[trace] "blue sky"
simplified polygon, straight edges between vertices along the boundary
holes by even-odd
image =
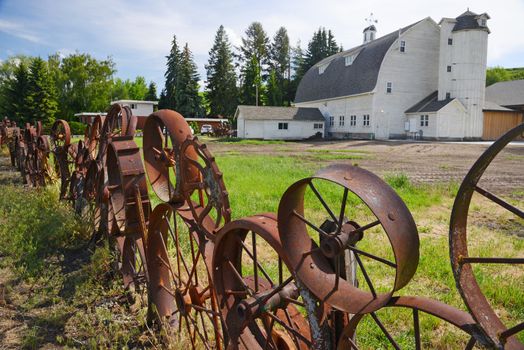
[[[72,0],[46,0],[36,1],[14,0],[0,0],[0,61],[14,54],[38,55],[44,57],[58,51],[65,55],[76,51],[87,52],[100,59],[112,56],[118,71],[116,75],[125,79],[141,75],[163,87],[165,64],[165,56],[169,53],[171,38],[175,33],[180,44],[188,42],[199,68],[201,79],[205,80],[205,65],[215,33],[220,24],[224,25],[233,44],[238,45],[245,30],[252,21],[260,21],[271,38],[281,25],[287,28],[293,45],[300,39],[303,49],[315,31],[320,25],[332,30],[338,43],[347,49],[362,43],[362,30],[366,25],[365,19],[372,11],[378,20],[377,29],[380,36],[429,16],[438,22],[442,17],[456,17],[468,8],[477,13],[486,12],[491,16],[489,26],[492,32],[489,38],[488,66],[524,67],[524,0],[506,0],[502,1],[484,0],[445,0],[433,1],[400,0],[392,1],[378,0],[356,1],[327,0],[321,1],[304,0],[298,1],[273,0],[257,1],[226,0],[216,1],[179,1],[157,0],[145,1],[99,0],[76,1]]]

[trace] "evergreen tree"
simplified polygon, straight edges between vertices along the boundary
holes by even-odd
[[[156,84],[152,81],[151,81],[148,87],[148,90],[145,97],[145,100],[150,101],[157,101],[158,99],[157,95]]]
[[[177,111],[185,117],[192,117],[199,116],[202,112],[201,96],[199,94],[199,83],[198,85],[199,77],[197,71],[197,67],[193,60],[192,54],[187,43],[186,43],[180,57],[179,68],[177,75],[177,84],[175,87],[175,103],[177,107]]]
[[[289,89],[290,65],[290,50],[289,39],[287,31],[283,26],[277,32],[270,47],[269,56],[270,60],[269,64],[270,68],[268,84],[268,104],[276,106],[289,105],[289,100],[290,102],[288,87]]]
[[[300,81],[305,73],[304,68],[305,68],[304,57],[304,53],[301,47],[300,41],[298,41],[295,47],[291,48],[291,78],[290,85],[288,89],[289,99],[290,101],[294,100],[295,94],[296,94],[296,90]]]
[[[303,66],[299,70],[304,73],[310,68],[323,59],[332,55],[339,52],[339,48],[331,31],[326,32],[325,28],[319,28],[317,32],[314,33],[312,39],[308,44],[308,48],[304,56]]]
[[[166,94],[166,90],[164,87],[161,91],[159,98],[159,102],[158,107],[160,109],[164,109],[168,108],[168,103]]]
[[[179,84],[178,82],[180,66],[182,58],[182,54],[180,50],[176,39],[176,35],[173,36],[171,51],[167,58],[167,69],[165,75],[165,96],[163,108],[173,109],[177,109],[176,102],[176,89]]]
[[[20,62],[13,73],[14,75],[12,79],[7,83],[6,90],[6,101],[5,110],[7,115],[10,119],[14,120],[20,125],[30,120],[29,111],[26,104],[29,91],[29,72],[27,67],[24,62]]]
[[[238,102],[238,95],[236,83],[236,75],[233,63],[233,53],[226,33],[222,24],[217,31],[213,46],[209,52],[209,59],[206,67],[207,73],[206,98],[209,104],[210,112],[213,115],[232,116],[236,109]]]
[[[38,57],[33,60],[33,61],[30,67],[29,81],[29,90],[27,98],[27,106],[29,113],[29,121],[37,120],[42,121],[44,125],[50,126],[54,121],[56,113],[58,109],[57,95],[54,83],[50,75],[45,61]]]
[[[242,38],[242,44],[240,48],[240,53],[239,58],[241,65],[241,84],[240,88],[241,92],[241,102],[244,104],[254,105],[259,103],[263,95],[261,92],[264,90],[263,83],[267,75],[266,67],[268,62],[268,46],[269,40],[260,22],[253,22],[248,28],[245,33],[246,37]],[[259,98],[257,100],[257,90]]]

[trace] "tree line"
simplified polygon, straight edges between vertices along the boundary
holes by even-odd
[[[231,117],[234,113],[238,104],[252,105],[285,106],[291,105],[299,82],[308,69],[321,60],[343,50],[337,43],[331,30],[320,28],[315,33],[304,51],[299,42],[292,47],[286,28],[281,26],[271,39],[260,22],[253,22],[246,30],[239,47],[234,47],[227,36],[224,26],[220,26],[216,32],[213,45],[209,52],[209,57],[206,66],[206,80],[203,93],[199,92],[199,77],[194,59],[187,43],[181,48],[174,34],[170,53],[167,57],[167,69],[165,75],[165,86],[160,95],[159,108],[175,109],[184,115],[192,117],[205,115]]]
[[[144,77],[138,75],[134,81],[113,78],[116,71],[113,59],[98,60],[86,53],[76,53],[63,57],[59,53],[49,56],[46,61],[40,57],[33,57],[21,55],[10,57],[0,64],[0,116],[6,116],[20,124],[40,120],[48,127],[58,118],[72,121],[75,113],[86,111],[99,112],[105,111],[110,101],[120,99],[157,100],[157,94],[155,82],[151,82],[147,85]]]
[[[246,30],[238,48],[232,45],[222,24],[217,30],[205,69],[206,73],[205,86],[199,87],[200,78],[189,44],[179,46],[176,35],[173,36],[165,74],[165,85],[158,97],[155,82],[146,83],[144,76],[137,76],[134,80],[115,78],[116,66],[111,57],[104,59],[97,59],[86,53],[75,53],[65,56],[55,53],[46,59],[21,55],[12,56],[0,63],[0,116],[6,116],[20,124],[39,120],[49,127],[57,118],[73,121],[74,114],[82,111],[103,112],[112,100],[125,99],[159,101],[159,108],[175,109],[186,117],[203,116],[215,116],[232,117],[238,104],[278,106],[288,106],[292,103],[299,81],[308,69],[320,60],[342,50],[336,42],[332,32],[323,28],[317,29],[305,49],[301,48],[300,41],[292,47],[286,28],[281,26],[271,39],[260,22],[253,22]]]

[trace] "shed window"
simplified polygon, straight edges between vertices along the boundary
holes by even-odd
[[[363,115],[363,126],[369,126],[370,124],[370,116],[366,114],[367,115]]]
[[[452,38],[448,38],[448,45],[452,45],[453,43],[453,39]]]
[[[137,109],[137,104],[131,104],[131,109]]]
[[[404,41],[400,41],[400,52],[405,52],[406,48],[406,42]]]
[[[392,91],[392,82],[387,82],[386,93],[391,93]]]
[[[314,129],[323,129],[323,123],[314,123]]]
[[[278,123],[278,129],[281,130],[287,130],[288,128],[288,123]]]
[[[421,115],[420,118],[420,126],[423,127],[427,127],[429,124],[429,116],[427,115]]]
[[[350,126],[356,126],[356,115],[351,115],[350,118]]]
[[[345,122],[345,116],[339,116],[339,126],[344,126]]]
[[[334,126],[334,116],[330,116],[329,119],[329,126],[332,126],[330,127]]]
[[[452,71],[452,67],[448,65],[447,68],[447,72],[451,72]]]

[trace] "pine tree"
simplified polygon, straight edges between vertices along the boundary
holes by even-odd
[[[215,38],[214,44],[209,53],[208,65],[206,65],[207,75],[206,94],[206,98],[209,102],[210,112],[213,115],[232,116],[236,109],[238,102],[238,93],[236,83],[236,75],[233,63],[233,53],[226,33],[222,24],[217,31]]]
[[[240,88],[241,92],[240,96],[242,103],[252,105],[259,104],[264,89],[263,84],[264,80],[267,76],[267,72],[266,68],[268,61],[268,46],[269,40],[260,22],[253,22],[248,28],[245,33],[246,37],[242,38],[242,44],[240,48],[240,53],[239,58],[241,65],[241,84]],[[257,100],[257,90],[259,98]]]
[[[178,86],[178,82],[180,66],[180,62],[182,58],[182,55],[178,46],[176,38],[176,34],[173,37],[171,50],[169,55],[166,56],[167,60],[167,69],[165,75],[165,96],[163,108],[176,109],[176,87]]]
[[[305,68],[304,57],[305,56],[303,50],[302,50],[300,41],[298,41],[295,47],[291,48],[291,71],[292,69],[290,85],[288,91],[290,101],[294,100],[297,88],[300,81],[305,73],[304,68]]]
[[[29,112],[29,121],[37,120],[41,121],[46,125],[50,126],[54,121],[58,106],[56,89],[48,70],[46,62],[39,57],[38,57],[33,60],[30,68],[29,81],[29,91],[26,102]]]
[[[269,64],[270,68],[268,84],[268,104],[276,106],[289,105],[289,91],[288,93],[290,70],[290,50],[289,39],[287,31],[284,27],[280,27],[273,39],[273,41],[270,47],[269,56],[270,60]]]
[[[151,81],[148,87],[148,90],[145,97],[145,100],[150,101],[157,101],[158,99],[157,95],[156,84],[152,81]]]
[[[317,32],[314,33],[312,39],[308,44],[308,48],[303,58],[303,62],[299,70],[301,74],[305,74],[311,67],[325,58],[330,56],[340,51],[340,49],[337,44],[335,40],[334,36],[330,30],[326,32],[325,28],[319,28]]]
[[[202,102],[201,97],[199,94],[199,77],[197,71],[197,67],[193,60],[192,54],[187,43],[186,43],[180,57],[181,59],[179,63],[179,70],[177,74],[177,84],[175,87],[175,103],[177,107],[177,111],[186,117],[192,117],[199,116],[202,112]]]
[[[26,104],[29,92],[29,72],[27,66],[21,61],[14,71],[14,77],[8,82],[6,94],[7,99],[5,109],[9,118],[16,121],[21,125],[30,120],[29,111]]]

